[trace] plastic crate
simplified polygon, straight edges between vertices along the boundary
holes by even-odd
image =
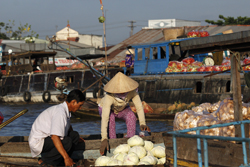
[[[193,55],[195,56],[193,57],[195,61],[197,61],[202,62],[204,58],[208,56],[208,54],[195,54],[197,55]]]

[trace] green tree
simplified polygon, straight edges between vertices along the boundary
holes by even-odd
[[[4,33],[2,33],[2,27],[4,30],[5,24],[6,23],[0,22],[0,39],[9,39],[8,36]]]
[[[232,17],[224,17],[223,15],[219,15],[219,17],[221,20],[214,21],[212,20],[205,20],[205,22],[209,23],[209,24],[222,26],[223,25],[250,25],[250,18],[245,16],[246,17],[242,17],[240,16],[236,18]]]
[[[31,30],[31,24],[30,26],[27,22],[25,25],[22,25],[21,22],[18,28],[17,26],[17,30],[13,30],[15,26],[15,21],[13,20],[12,22],[10,19],[8,23],[6,23],[0,22],[0,38],[3,39],[18,39],[16,40],[24,39],[28,37],[33,38],[37,38],[40,36],[35,31]],[[5,32],[6,33],[1,32],[2,28],[4,28]]]

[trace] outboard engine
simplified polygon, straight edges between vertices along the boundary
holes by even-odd
[[[57,89],[62,91],[63,90],[66,88],[67,84],[66,80],[66,76],[61,76],[63,77],[56,77],[55,80],[55,86]]]

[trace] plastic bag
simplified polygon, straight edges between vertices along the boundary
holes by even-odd
[[[144,101],[142,101],[142,105],[144,110],[144,113],[154,113],[154,110],[149,106],[151,105],[149,105]],[[134,106],[130,106],[131,110],[135,113],[137,112],[136,109],[136,107]]]
[[[195,62],[194,58],[189,57],[184,59],[181,61],[184,63],[190,64],[189,65],[193,63],[194,62]]]
[[[190,117],[190,116],[194,114],[194,111],[190,110],[185,110],[182,112],[177,112],[175,115],[174,121],[173,124],[173,128],[174,132],[176,130],[180,130],[185,129],[184,127],[184,123],[186,119]]]
[[[226,121],[233,121],[234,119],[234,113],[233,100],[227,99],[226,99],[222,101],[218,110],[219,112],[219,118],[220,120],[225,122]]]
[[[173,125],[174,125],[174,130],[181,130],[190,128],[194,128],[197,127],[197,122],[205,115],[200,114],[196,114],[194,111],[190,110],[184,110],[186,111],[176,113]],[[187,133],[191,134],[196,134],[196,132],[194,131],[192,131]]]
[[[209,114],[211,115],[207,115],[203,117],[197,122],[197,124],[198,128],[200,126],[207,126],[211,125],[220,124],[221,122],[218,118],[213,116],[214,115]],[[211,128],[213,129],[209,129],[201,130],[200,133],[202,135],[207,135],[216,136],[220,136],[221,134],[221,128]]]

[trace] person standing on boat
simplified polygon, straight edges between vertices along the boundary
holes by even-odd
[[[101,132],[102,140],[100,150],[100,154],[103,156],[105,149],[109,150],[108,141],[108,132],[109,134],[109,139],[116,138],[115,122],[115,118],[119,118],[125,120],[127,127],[127,138],[134,136],[136,132],[136,123],[137,119],[135,115],[129,106],[129,101],[132,100],[135,105],[139,120],[140,128],[141,130],[146,131],[144,130],[150,131],[149,127],[146,125],[144,112],[141,100],[138,93],[137,94],[137,89],[139,85],[137,82],[120,72],[119,71],[104,87],[104,91],[108,92],[100,101],[98,110],[102,118],[101,123]]]
[[[67,97],[66,101],[60,104],[50,107],[42,112],[36,119],[34,122],[28,139],[32,157],[35,157],[41,154],[41,159],[37,162],[42,165],[46,165],[46,164],[58,166],[58,165],[73,166],[74,162],[70,157],[74,150],[76,145],[80,142],[85,142],[81,137],[80,139],[78,132],[74,131],[70,123],[71,112],[76,112],[83,104],[85,100],[84,94],[80,90],[76,89],[70,92]]]

